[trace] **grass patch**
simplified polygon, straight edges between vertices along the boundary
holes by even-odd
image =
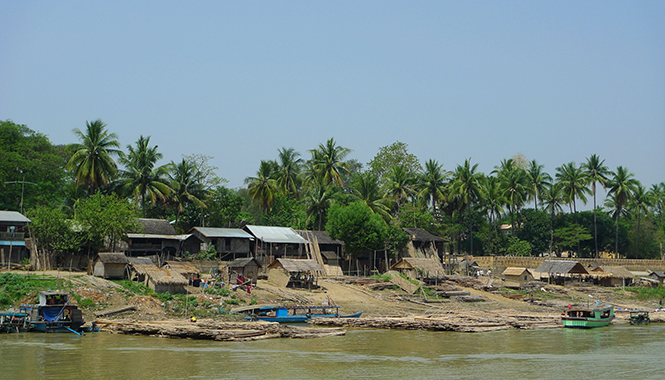
[[[0,276],[0,306],[7,307],[15,304],[24,298],[43,290],[56,290],[63,289],[65,285],[69,285],[68,280],[66,283],[51,276],[37,275],[21,275],[13,273],[2,273]]]
[[[84,298],[78,302],[78,306],[82,308],[87,309],[93,308],[97,305],[96,304],[93,300],[88,298]]]
[[[153,290],[143,284],[128,280],[116,280],[112,281],[120,285],[125,289],[134,294],[142,295],[146,296],[151,295],[155,292]]]
[[[382,282],[388,282],[391,280],[391,276],[386,274],[379,274],[375,275],[373,275],[369,278]]]
[[[654,288],[650,287],[633,287],[625,288],[625,290],[634,294],[635,294],[635,297],[641,300],[657,299],[661,299],[665,298],[665,286],[659,286]]]

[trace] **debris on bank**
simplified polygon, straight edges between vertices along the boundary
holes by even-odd
[[[200,320],[196,322],[186,321],[162,321],[138,322],[107,320],[96,320],[100,330],[113,333],[156,336],[160,337],[196,339],[222,341],[247,341],[280,338],[292,338],[296,339],[315,338],[345,335],[346,330],[342,328],[325,328],[289,326],[273,322],[223,322],[211,320]]]

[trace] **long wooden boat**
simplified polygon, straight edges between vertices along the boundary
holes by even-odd
[[[48,292],[44,291],[39,293],[39,304],[22,304],[20,307],[20,312],[28,316],[29,331],[42,332],[75,333],[79,335],[87,331],[96,331],[95,322],[90,326],[85,326],[85,322],[80,309],[75,305],[70,304],[68,292]]]
[[[612,305],[607,305],[605,306],[598,306],[591,308],[574,308],[566,310],[563,314],[562,319],[564,327],[577,328],[590,328],[601,327],[609,325],[614,318],[614,309]]]
[[[245,319],[257,321],[264,321],[286,323],[306,323],[313,318],[359,318],[362,314],[362,312],[351,314],[340,314],[340,306],[291,306],[269,305],[254,305],[254,307],[243,307],[242,310],[233,308],[232,312],[246,312],[248,315]]]

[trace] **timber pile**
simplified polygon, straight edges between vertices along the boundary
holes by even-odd
[[[509,312],[483,312],[479,311],[459,312],[450,311],[427,316],[385,317],[364,318],[354,319],[322,318],[313,319],[311,323],[324,326],[337,326],[363,328],[401,329],[410,330],[449,331],[464,332],[481,332],[511,329],[533,329],[561,327],[560,315],[550,314]]]
[[[97,324],[101,331],[123,334],[145,335],[174,338],[184,338],[223,341],[248,341],[278,338],[315,338],[344,335],[346,331],[341,328],[321,328],[303,327],[282,325],[275,322],[222,322],[211,320],[201,320],[195,323],[187,321],[133,322],[124,321],[98,320]]]

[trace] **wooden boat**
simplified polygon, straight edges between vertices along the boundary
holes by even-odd
[[[16,332],[24,332],[29,331],[30,327],[28,314],[24,313],[18,313],[10,311],[0,313],[0,333],[5,332],[9,333]]]
[[[614,310],[612,305],[600,306],[601,305],[591,308],[575,308],[566,310],[563,314],[562,319],[564,327],[579,328],[590,328],[606,326],[610,324],[614,318]]]
[[[340,306],[291,306],[269,305],[253,305],[253,306],[234,309],[231,312],[244,312],[249,314],[245,319],[257,321],[264,321],[286,323],[306,323],[313,318],[359,318],[362,314],[362,312],[351,314],[340,314]]]
[[[90,326],[86,326],[80,309],[75,305],[70,304],[68,293],[62,292],[49,292],[43,291],[39,293],[39,304],[24,304],[20,306],[20,312],[28,316],[29,331],[44,332],[71,332],[80,335],[86,331],[96,331],[95,322]]]
[[[630,313],[630,318],[629,320],[631,325],[646,325],[650,323],[650,321],[649,312],[645,310],[631,310]]]

